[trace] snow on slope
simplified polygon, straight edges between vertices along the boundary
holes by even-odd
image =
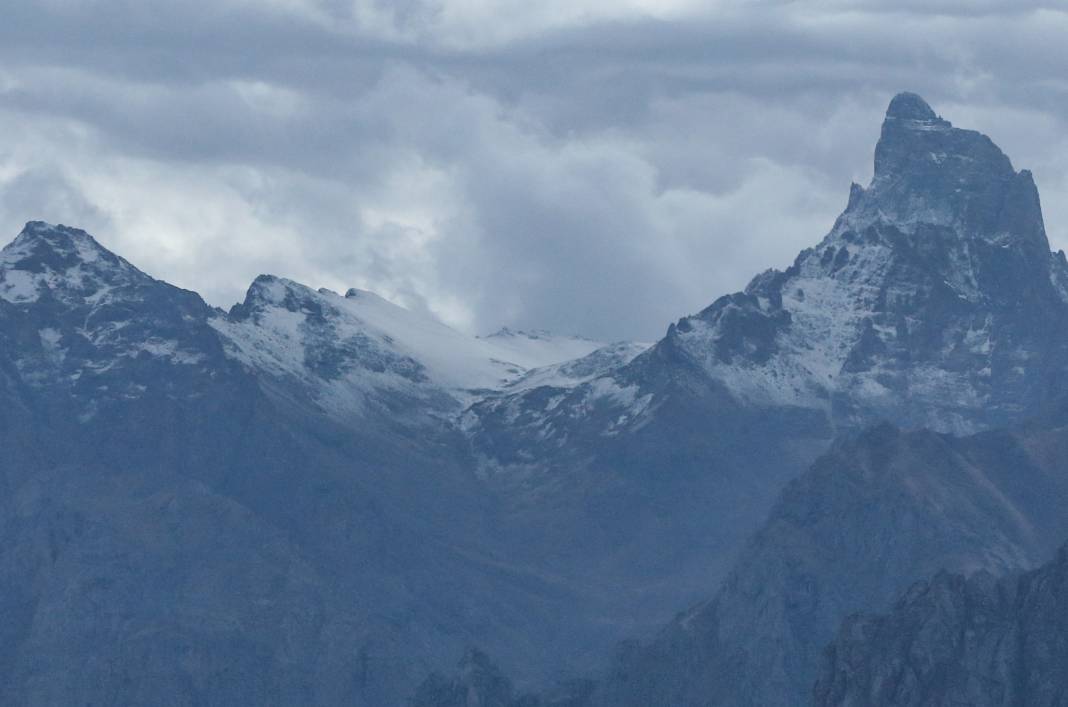
[[[497,353],[497,357],[530,369],[553,365],[583,357],[604,346],[604,343],[576,336],[560,336],[544,330],[523,331],[510,329],[505,327],[486,337],[480,337],[480,340],[492,346]]]
[[[121,288],[131,290],[152,280],[126,261],[106,251],[85,231],[36,221],[28,223],[18,237],[0,251],[0,298],[13,304],[24,305],[38,302],[46,290],[51,297],[69,305],[96,305],[106,302],[111,296],[112,291]]]
[[[543,387],[570,388],[605,375],[611,371],[628,363],[652,345],[648,343],[630,342],[620,342],[606,345],[584,356],[556,364],[537,367],[529,371],[525,375],[507,385],[507,392],[511,393]]]
[[[208,307],[195,295],[150,278],[127,261],[104,248],[84,230],[32,220],[15,239],[0,251],[0,308],[5,309],[5,320],[49,324],[37,329],[37,346],[11,347],[22,379],[34,385],[74,385],[91,392],[95,401],[106,390],[132,399],[145,390],[143,383],[131,382],[142,366],[151,366],[149,360],[197,368],[211,357],[199,335]]]
[[[711,318],[691,317],[679,338],[712,376],[722,381],[738,399],[766,405],[789,405],[820,407],[828,404],[830,392],[841,377],[842,369],[884,294],[892,252],[882,243],[842,246],[851,256],[849,261],[832,271],[821,254],[840,245],[833,237],[798,261],[795,272],[781,289],[781,308],[771,307],[768,297],[755,296],[756,306],[747,301],[725,303]],[[788,314],[788,324],[775,333],[774,353],[765,360],[754,362],[750,356],[721,356],[717,348],[718,341],[738,336],[734,328],[740,316],[774,316],[780,311]],[[746,307],[756,307],[753,313],[743,311]]]
[[[398,306],[370,292],[351,289],[343,297],[328,290],[315,291],[294,281],[263,275],[252,284],[245,302],[211,323],[225,337],[229,354],[255,370],[312,384],[321,405],[343,413],[364,409],[368,397],[383,398],[397,392],[411,398],[449,398],[463,407],[487,392],[500,390],[538,368],[585,356],[600,348],[602,343],[580,338],[506,331],[482,338],[465,335],[432,318]]]
[[[682,319],[670,334],[672,345],[729,388],[736,399],[754,404],[822,409],[849,423],[886,418],[955,433],[972,433],[989,425],[991,419],[1013,420],[1024,403],[1049,394],[1038,381],[1057,378],[1064,344],[1060,339],[1068,282],[1068,259],[1050,252],[1036,186],[1029,171],[1016,172],[1007,156],[985,135],[952,127],[914,94],[901,94],[891,102],[876,151],[874,176],[868,188],[853,184],[846,209],[822,243],[801,253],[789,269],[761,274],[741,293],[724,297],[697,315]]]
[[[368,291],[350,289],[340,301],[344,309],[367,331],[374,331],[391,341],[396,347],[425,366],[431,379],[444,387],[466,390],[498,389],[519,378],[531,369],[547,366],[582,357],[602,347],[603,343],[579,337],[556,335],[542,331],[530,333],[505,329],[486,337],[470,337],[426,315],[420,315]]]

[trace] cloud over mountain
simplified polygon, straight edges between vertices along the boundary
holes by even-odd
[[[108,0],[85,4],[14,1],[7,6],[0,42],[0,229],[9,233],[33,218],[82,224],[136,261],[223,306],[241,299],[237,284],[267,270],[342,291],[352,285],[374,290],[475,332],[508,325],[581,333],[601,339],[657,337],[664,323],[744,284],[742,274],[787,260],[841,210],[842,184],[869,176],[864,156],[884,101],[903,86],[920,91],[947,112],[999,139],[1051,195],[1068,183],[1064,145],[1065,12],[1052,3],[757,2],[753,3],[537,3],[317,1],[136,3]],[[1068,214],[1051,198],[1046,214],[1054,247],[1068,243]]]

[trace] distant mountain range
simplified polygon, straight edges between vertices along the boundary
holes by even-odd
[[[999,574],[1034,568],[1068,535],[1068,482],[1062,429],[1068,349],[1068,259],[1049,250],[1036,187],[985,135],[952,127],[913,93],[890,102],[869,187],[852,186],[847,207],[826,237],[785,271],[763,272],[745,289],[669,326],[664,339],[648,345],[509,331],[473,338],[361,290],[340,295],[264,274],[228,313],[145,274],[78,229],[33,222],[0,253],[0,442],[5,450],[0,507],[0,701],[13,704],[173,704],[534,705],[792,705],[809,703],[825,648],[848,613],[883,610],[913,582],[941,570]],[[822,679],[823,695],[860,694],[881,653],[848,644],[867,672]],[[464,655],[461,675],[444,675]],[[563,676],[559,689],[537,691]]]

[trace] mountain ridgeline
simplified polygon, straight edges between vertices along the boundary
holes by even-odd
[[[747,288],[669,326],[665,338],[649,346],[507,330],[473,338],[358,289],[342,295],[264,274],[228,313],[209,306],[197,295],[153,279],[78,229],[32,221],[0,254],[0,646],[0,702],[7,704],[167,704],[445,705],[800,705],[809,702],[824,652],[846,614],[884,610],[912,582],[941,570],[998,574],[1034,568],[1067,535],[1064,414],[1068,340],[1068,260],[1048,247],[1035,183],[982,134],[953,127],[913,93],[890,102],[869,187],[853,185],[846,208],[826,237],[785,271],[759,274]],[[882,655],[850,644],[849,660],[866,667],[821,680],[825,695],[859,694]]]
[[[1012,421],[1048,393],[1056,395],[1065,352],[1064,334],[1066,266],[1063,255],[1050,253],[1035,185],[1029,172],[1015,172],[1006,156],[984,134],[952,128],[915,95],[903,94],[891,101],[876,150],[874,177],[867,189],[853,185],[846,210],[820,245],[802,253],[787,272],[768,272],[755,279],[743,293],[724,297],[699,315],[680,321],[661,345],[673,347],[724,381],[736,396],[756,402],[826,409],[833,425],[851,427],[881,419],[943,431],[969,432]]]
[[[788,271],[760,274],[749,287],[670,327],[667,337],[634,361],[624,375],[660,360],[720,383],[746,407],[794,416],[787,437],[825,425],[842,439],[780,493],[759,529],[747,540],[716,595],[680,615],[649,641],[624,643],[597,686],[578,705],[808,705],[824,647],[847,614],[884,608],[914,581],[941,570],[1005,573],[1039,564],[1068,533],[1064,508],[1068,476],[1060,427],[1065,362],[1065,257],[1049,251],[1037,193],[1029,172],[1017,172],[987,136],[954,128],[914,94],[901,94],[891,102],[876,153],[875,176],[867,189],[854,184],[846,210],[820,245],[802,253]],[[663,365],[654,374],[634,376],[636,382],[664,375]],[[862,434],[857,431],[880,420],[892,421]]]
[[[886,615],[850,617],[827,652],[814,695],[817,707],[841,706],[874,707],[937,705],[1022,705],[1048,707],[1065,704],[1068,682],[1068,549],[1062,548],[1053,560],[1034,571],[998,578],[984,571],[967,577],[942,571],[931,580],[915,584]]]

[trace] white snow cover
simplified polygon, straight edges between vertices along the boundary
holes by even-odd
[[[579,337],[555,335],[542,331],[532,333],[516,332],[505,329],[483,338],[469,336],[449,327],[428,315],[422,315],[397,305],[371,292],[353,289],[343,298],[337,298],[343,307],[366,333],[375,332],[391,341],[397,349],[423,364],[429,370],[431,379],[446,387],[464,389],[497,389],[518,378],[530,369],[551,365],[583,356],[601,347],[603,343]]]
[[[123,335],[129,321],[97,318],[93,316],[101,306],[121,298],[130,303],[141,297],[139,288],[155,282],[122,258],[113,257],[88,234],[80,230],[31,221],[17,238],[0,251],[0,299],[21,307],[32,307],[48,292],[52,298],[72,307],[87,307],[82,326],[76,326],[73,332],[85,338],[98,350],[106,350],[107,362],[89,361],[67,374],[73,380],[81,376],[83,368],[100,372],[114,367],[124,359],[136,358],[144,354],[180,365],[197,365],[205,359],[203,354],[182,349],[178,341],[153,337],[143,340]],[[50,327],[39,330],[43,354],[56,366],[67,360],[68,351],[63,345],[63,332]],[[18,361],[18,366],[31,370],[35,364],[32,360]],[[56,372],[48,372],[47,379],[55,380]]]
[[[428,316],[400,307],[371,292],[352,289],[343,297],[328,290],[314,290],[285,278],[259,278],[250,291],[251,316],[245,319],[223,316],[215,317],[210,324],[225,337],[228,354],[254,369],[312,384],[321,405],[339,412],[362,411],[367,396],[379,392],[400,392],[420,398],[444,394],[463,407],[484,395],[502,389],[537,368],[584,356],[603,345],[598,342],[576,337],[505,331],[482,338],[466,335]],[[343,359],[340,369],[318,374],[308,362],[327,353]]]
[[[859,337],[861,322],[870,315],[890,259],[885,245],[867,245],[862,247],[848,246],[855,257],[851,263],[833,276],[824,272],[815,256],[807,258],[801,265],[801,272],[783,290],[782,307],[790,314],[791,324],[777,338],[778,353],[766,364],[756,365],[748,361],[726,364],[713,358],[714,343],[722,334],[698,318],[693,320],[694,330],[685,336],[688,349],[705,353],[705,366],[713,376],[719,379],[740,399],[763,404],[821,407],[827,404],[829,392],[840,383],[839,376],[849,353]]]
[[[536,367],[507,386],[507,392],[518,392],[541,387],[570,388],[585,382],[594,380],[631,361],[653,344],[640,342],[620,342],[606,345],[584,356],[556,364]]]
[[[147,277],[121,258],[105,264],[101,259],[102,248],[86,233],[42,223],[32,223],[14,240],[0,251],[0,298],[12,303],[21,304],[36,302],[44,289],[50,290],[56,298],[67,303],[83,302],[96,305],[106,301],[115,283],[123,284]],[[71,258],[72,263],[59,271],[46,264],[29,270],[19,265],[35,255],[35,249],[42,247]]]
[[[528,369],[539,368],[583,357],[604,346],[604,343],[577,336],[561,336],[543,330],[525,331],[516,331],[505,327],[486,337],[481,337],[481,341],[491,345],[497,359],[506,360]]]
[[[0,273],[0,297],[12,303],[20,303],[36,301],[39,297],[38,288],[38,279],[31,273],[19,270],[5,270]]]
[[[978,286],[977,261],[968,235],[957,218],[935,211],[917,211],[905,220],[888,220],[885,214],[874,210],[866,213],[847,213],[820,245],[801,256],[798,269],[782,286],[782,309],[789,314],[789,324],[777,330],[774,352],[767,361],[756,362],[742,355],[726,363],[715,355],[716,343],[725,336],[720,329],[724,316],[714,322],[697,317],[689,318],[690,330],[679,334],[686,350],[705,367],[710,376],[721,381],[737,399],[761,405],[787,405],[827,410],[836,394],[875,408],[898,404],[904,395],[910,399],[930,401],[930,417],[924,424],[943,431],[968,434],[978,429],[954,410],[980,410],[987,403],[985,381],[991,370],[947,365],[943,361],[913,362],[905,370],[877,358],[869,369],[851,372],[844,364],[870,321],[874,336],[889,349],[895,347],[900,332],[873,312],[880,298],[906,312],[910,301],[917,295],[915,282],[897,280],[889,268],[893,260],[891,246],[884,242],[856,242],[842,236],[850,231],[861,232],[868,226],[886,224],[906,234],[923,224],[945,226],[958,231],[952,247],[945,251],[951,261],[944,282],[962,302],[977,303],[985,296]],[[994,351],[989,318],[984,324],[961,322],[961,331],[946,336],[944,354],[948,361],[959,341],[968,353],[989,359]],[[1052,280],[1068,301],[1068,268],[1054,261]],[[839,268],[820,261],[828,250],[849,252],[847,262]],[[906,331],[916,324],[908,315],[901,321]],[[761,297],[759,306],[767,312],[770,304]],[[895,392],[883,384],[894,380]]]

